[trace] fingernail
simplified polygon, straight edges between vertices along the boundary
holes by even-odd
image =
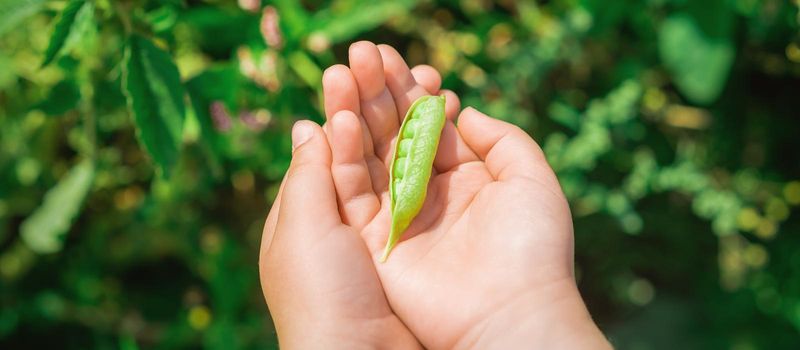
[[[313,131],[312,127],[308,121],[299,121],[294,124],[292,131],[292,151],[293,151],[306,142],[313,136]]]

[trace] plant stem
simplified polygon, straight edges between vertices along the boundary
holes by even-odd
[[[122,24],[125,32],[129,36],[133,31],[132,24],[129,12],[130,10],[130,4],[126,1],[112,1],[114,9]]]

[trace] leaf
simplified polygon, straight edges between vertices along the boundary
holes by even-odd
[[[62,249],[66,234],[69,230],[74,220],[80,212],[84,201],[90,190],[94,176],[95,168],[92,161],[86,160],[75,166],[52,188],[45,195],[42,205],[38,208],[27,218],[23,222],[20,229],[22,240],[32,250],[38,253],[43,254],[56,252]]]
[[[16,72],[12,69],[2,69],[0,72],[0,91],[13,87],[17,83],[17,79]],[[0,67],[13,67],[14,60],[11,52],[2,52],[0,55]]]
[[[71,54],[77,52],[81,54],[77,58],[84,58],[88,56],[94,57],[99,51],[99,36],[97,24],[94,17],[95,9],[94,2],[88,0],[85,5],[80,9],[69,33],[61,50],[61,56],[69,51]]]
[[[310,17],[308,12],[304,8],[300,2],[292,0],[275,0],[273,3],[277,9],[280,17],[280,26],[283,31],[287,41],[296,41],[301,35],[306,34],[306,31],[309,25],[313,21]]]
[[[234,65],[220,65],[208,69],[190,80],[186,84],[192,106],[200,128],[201,136],[198,141],[207,147],[211,157],[210,162],[212,166],[219,163],[222,154],[225,148],[226,141],[219,131],[214,128],[213,121],[209,108],[213,101],[222,101],[228,105],[233,105],[239,93],[240,76],[238,67]]]
[[[80,90],[75,81],[66,79],[53,86],[48,93],[46,98],[33,106],[33,108],[39,109],[49,116],[60,116],[76,107],[81,97]]]
[[[313,31],[312,35],[323,35],[330,43],[336,43],[348,40],[366,31],[374,28],[384,23],[389,19],[402,13],[406,12],[416,4],[417,0],[399,0],[401,1],[378,2],[369,1],[353,4],[352,8],[341,9],[335,13],[329,12],[320,12],[311,23],[321,23],[317,29]]]
[[[319,90],[321,83],[322,71],[317,64],[313,61],[309,55],[301,51],[295,51],[288,55],[288,59],[289,65],[294,71],[307,85]]]
[[[225,64],[210,67],[201,73],[192,78],[186,83],[187,89],[192,97],[198,96],[208,101],[215,100],[221,100],[231,105],[235,104],[237,98],[239,93],[239,87],[241,76],[238,65],[233,64]]]
[[[154,31],[160,33],[170,31],[175,25],[178,19],[179,13],[177,9],[173,6],[162,6],[152,11],[147,14],[147,22],[149,22]]]
[[[85,0],[71,0],[61,13],[54,27],[49,44],[45,52],[45,57],[42,64],[42,67],[47,66],[56,56],[63,47],[70,33],[73,29],[75,22],[79,12],[86,4]]]
[[[0,0],[0,35],[16,27],[20,22],[38,12],[48,0]]]
[[[133,114],[139,140],[143,147],[147,151],[166,177],[168,177],[171,169],[177,161],[179,155],[183,125],[185,115],[184,92],[177,68],[169,54],[157,47],[147,39],[134,34],[129,40],[124,60],[123,88],[127,98],[129,110]]]
[[[704,33],[692,18],[687,15],[680,14],[671,16],[662,24],[659,40],[659,48],[661,59],[673,75],[674,81],[678,89],[688,98],[694,102],[702,104],[707,104],[715,101],[723,90],[734,60],[735,52],[733,44],[728,36],[711,37]]]
[[[227,57],[243,43],[258,34],[258,18],[243,11],[233,11],[225,6],[194,6],[182,11],[178,14],[179,22],[189,26],[193,31],[192,41],[201,51],[213,57]]]

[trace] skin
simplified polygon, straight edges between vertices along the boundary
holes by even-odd
[[[327,123],[322,128],[308,121],[298,121],[293,130],[294,158],[264,227],[260,264],[262,286],[282,346],[286,348],[486,348],[611,348],[590,317],[577,290],[573,273],[573,232],[569,208],[556,179],[539,146],[521,129],[468,108],[459,113],[459,99],[451,92],[438,90],[442,78],[428,65],[409,69],[398,53],[390,47],[361,41],[350,46],[350,66],[337,65],[326,70],[323,79]],[[407,109],[416,98],[429,94],[445,94],[447,117],[423,209],[405,233],[386,263],[378,263],[390,227],[389,170],[395,137]]]

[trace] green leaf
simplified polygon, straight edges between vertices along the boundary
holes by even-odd
[[[309,55],[301,51],[295,51],[288,55],[288,59],[289,65],[300,78],[308,85],[316,89],[320,89],[322,75],[322,71],[317,64],[313,61]]]
[[[674,82],[681,93],[695,103],[706,104],[713,102],[718,98],[724,87],[733,63],[735,54],[734,46],[729,37],[725,36],[712,37],[704,33],[692,18],[687,15],[680,14],[669,17],[662,25],[659,40],[659,48],[661,59],[673,75]]]
[[[95,9],[94,1],[87,1],[84,6],[80,9],[69,33],[60,51],[60,55],[65,55],[68,51],[71,55],[78,53],[77,58],[81,59],[89,57],[95,57],[99,49],[99,38],[98,27],[94,17]]]
[[[0,91],[10,88],[15,87],[17,80],[16,72],[12,69],[2,69],[0,72]],[[0,55],[0,67],[13,67],[14,59],[14,55],[10,52],[2,52]]]
[[[226,57],[236,50],[240,45],[258,34],[258,17],[252,15],[243,11],[236,11],[224,6],[193,6],[179,13],[179,22],[192,28],[192,43],[198,47],[201,51],[213,57]]]
[[[337,9],[336,13],[332,11],[319,12],[315,18],[311,23],[321,23],[311,35],[323,35],[330,43],[336,43],[348,40],[366,31],[377,27],[398,14],[405,13],[416,4],[417,0],[399,0],[397,1],[380,2],[366,1],[352,4],[352,7]]]
[[[45,57],[42,64],[42,67],[47,66],[56,56],[63,47],[70,33],[73,29],[74,24],[79,12],[86,4],[85,0],[71,0],[61,13],[54,27],[49,44],[45,52]]]
[[[160,33],[170,31],[175,25],[178,19],[179,13],[175,7],[171,6],[163,6],[152,11],[147,14],[147,22],[149,22],[154,31]]]
[[[169,54],[141,36],[133,35],[129,40],[125,55],[123,85],[128,102],[129,109],[133,115],[140,142],[167,178],[171,169],[177,161],[179,155],[183,125],[185,116],[184,91],[177,68]]]
[[[232,64],[225,64],[210,67],[206,70],[190,79],[186,84],[191,97],[201,97],[207,101],[216,100],[221,100],[225,102],[229,105],[234,105],[239,94],[239,86],[241,78],[238,65]]]
[[[195,115],[200,128],[200,134],[199,142],[207,147],[210,154],[210,164],[212,168],[220,162],[221,155],[226,147],[226,139],[214,128],[212,116],[209,111],[209,107],[213,101],[222,101],[229,106],[234,105],[239,92],[240,77],[238,66],[234,65],[220,65],[208,69],[187,82],[186,86]]]
[[[72,80],[66,79],[53,86],[48,93],[46,98],[33,106],[33,108],[39,109],[49,116],[60,116],[76,107],[81,97],[80,90],[76,82]]]
[[[33,251],[43,254],[56,252],[62,249],[65,235],[80,212],[84,201],[90,190],[94,176],[95,168],[92,161],[86,160],[75,166],[52,188],[47,192],[42,203],[21,225],[20,231],[23,242]]]
[[[15,27],[21,22],[39,11],[48,0],[0,0],[0,35],[1,35]]]
[[[277,9],[280,17],[280,26],[288,42],[297,40],[301,35],[305,34],[309,24],[312,20],[309,15],[300,2],[292,0],[275,0],[273,3]]]

